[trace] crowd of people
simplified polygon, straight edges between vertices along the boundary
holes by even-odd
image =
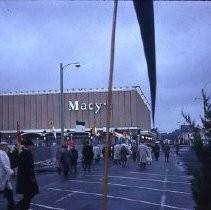
[[[63,173],[64,176],[67,176],[69,172],[70,173],[76,173],[77,171],[77,166],[79,155],[77,150],[75,147],[75,145],[67,146],[69,145],[63,145],[60,147],[58,147],[56,155],[56,159],[58,172],[59,174]],[[91,165],[93,161],[95,162],[100,157],[98,156],[99,152],[98,147],[91,147],[93,146],[89,144],[89,141],[87,141],[84,145],[81,154],[81,161],[84,172],[90,172],[91,168]]]
[[[152,163],[152,159],[153,153],[156,160],[158,160],[160,151],[160,148],[157,142],[154,146],[143,143],[145,142],[140,142],[139,144],[135,142],[130,146],[128,146],[120,141],[118,144],[114,145],[113,149],[114,157],[114,164],[118,164],[123,166],[124,168],[126,165],[126,161],[127,163],[128,158],[132,157],[133,161],[138,163],[140,167],[141,168],[145,168],[147,164],[151,164]]]
[[[32,151],[34,145],[31,140],[23,140],[21,144],[18,148],[11,152],[9,149],[7,142],[0,142],[0,192],[7,200],[7,210],[11,210],[15,209],[20,210],[26,210],[30,209],[30,204],[31,200],[35,195],[39,193],[39,190],[35,175],[34,165],[34,161]],[[14,175],[16,175],[16,193],[23,195],[22,199],[15,204],[13,193],[13,186],[11,180]]]
[[[0,194],[7,199],[7,209],[10,210],[16,209],[23,210],[29,209],[31,200],[35,195],[39,193],[39,190],[35,175],[34,163],[32,150],[34,145],[31,140],[23,140],[20,145],[11,151],[8,146],[8,142],[0,142]],[[129,159],[138,164],[141,168],[145,169],[148,164],[152,164],[153,159],[158,162],[161,150],[164,152],[165,162],[169,162],[169,159],[171,147],[168,142],[164,142],[161,149],[159,142],[156,142],[152,144],[148,144],[143,142],[138,143],[134,141],[130,146],[120,139],[116,144],[108,148],[108,157],[115,165],[119,165],[125,168]],[[67,146],[69,145],[63,145],[58,147],[56,153],[56,163],[59,174],[63,174],[64,176],[68,176],[68,174],[77,174],[78,164],[80,162],[84,173],[91,173],[91,164],[95,164],[105,157],[105,146],[101,145],[94,145],[88,140],[79,152],[75,145]],[[23,195],[22,199],[15,204],[13,196],[13,190],[11,178],[16,175],[16,193]],[[179,149],[179,145],[175,145],[176,155],[178,155]]]
[[[159,161],[160,151],[163,150],[165,158],[165,162],[169,162],[170,146],[168,142],[165,142],[161,149],[161,148],[158,141],[152,144],[148,144],[143,142],[138,143],[134,142],[130,145],[127,144],[120,140],[118,143],[109,147],[108,152],[108,158],[114,162],[112,163],[116,165],[120,165],[125,168],[128,160],[131,159],[135,162],[142,168],[146,168],[146,164],[152,164],[152,160]],[[77,172],[77,165],[79,161],[84,172],[91,172],[91,164],[95,164],[105,157],[105,146],[101,145],[92,145],[88,140],[83,146],[82,150],[80,152],[76,149],[75,145],[69,146],[64,146],[58,147],[56,155],[56,161],[59,174],[63,173],[64,176]]]

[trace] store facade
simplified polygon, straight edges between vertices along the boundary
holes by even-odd
[[[37,91],[39,92],[0,93],[0,130],[3,137],[17,132],[17,121],[22,132],[27,133],[37,133],[45,131],[48,132],[53,129],[58,133],[60,132],[60,91]],[[105,130],[106,125],[107,89],[76,89],[72,90],[68,90],[64,91],[64,122],[65,132],[68,131],[74,132],[76,127],[76,121],[83,122],[85,123],[85,130],[88,131],[94,127],[99,131]],[[118,88],[113,88],[113,101],[112,105],[111,128],[121,130],[137,130],[139,129],[149,131],[151,130],[151,113],[149,104],[147,100],[139,86],[134,87]]]

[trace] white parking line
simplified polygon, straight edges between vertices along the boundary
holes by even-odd
[[[167,175],[169,170],[166,168],[165,172],[165,176],[163,184],[163,189],[164,191],[161,197],[161,210],[164,210],[166,202],[166,190],[165,192],[166,188],[166,184],[168,180],[167,179]]]
[[[40,207],[48,209],[59,210],[65,210],[65,209],[53,207],[39,204],[33,203],[31,203],[31,205]]]
[[[55,203],[60,202],[65,199],[72,196],[74,193],[75,195],[74,191],[73,193],[70,193],[66,196],[62,197],[54,202],[57,202]]]
[[[165,176],[165,174],[161,174],[149,173],[138,172],[134,172],[130,171],[129,173],[140,174],[146,175],[159,176]],[[188,176],[174,175],[166,175],[169,177],[175,177],[188,178],[188,179],[192,178],[192,176]]]
[[[162,195],[161,198],[161,209],[164,209],[166,201],[166,195]]]
[[[127,187],[132,188],[130,187],[135,188],[149,190],[162,192],[166,192],[175,193],[182,194],[191,195],[191,193],[187,192],[180,191],[168,190],[164,190],[156,188],[140,187],[141,186],[131,185],[126,185],[114,183],[108,183],[109,185],[114,186]],[[80,183],[93,184],[102,184],[102,182],[92,181],[94,182],[89,181],[75,180],[69,180],[67,181]]]
[[[107,176],[110,178],[115,178],[124,179],[135,180],[146,181],[155,182],[159,182],[163,183],[164,181],[165,180],[155,179],[146,179],[133,177],[117,176]],[[192,183],[186,182],[178,182],[170,181],[166,181],[167,183],[178,184],[184,184],[189,185]],[[98,177],[102,177],[102,175],[84,175],[87,176]],[[99,179],[101,180],[104,178]]]
[[[108,195],[107,197],[110,198],[123,200],[128,201],[142,203],[155,206],[161,206],[161,204],[152,202],[150,202],[142,200],[130,199],[131,198],[121,197]],[[50,190],[58,191],[67,192],[71,192],[81,194],[89,195],[93,195],[102,197],[102,194],[97,193],[93,193],[80,191],[76,191],[66,190],[55,188],[47,188]],[[184,208],[167,205],[164,205],[164,206],[172,209],[183,210],[192,210],[190,209]]]

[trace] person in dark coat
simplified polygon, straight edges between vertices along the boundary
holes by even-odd
[[[165,162],[169,162],[170,146],[167,141],[164,146],[165,160]]]
[[[30,204],[31,200],[35,195],[39,193],[39,190],[35,175],[34,167],[34,163],[32,151],[34,145],[32,141],[30,140],[24,140],[23,139],[22,144],[23,145],[22,150],[19,155],[18,162],[17,181],[16,192],[19,194],[23,194],[23,198],[17,203],[17,207],[15,208],[22,210],[26,210],[30,208]]]
[[[88,144],[90,143],[88,141],[84,146],[82,152],[82,153],[84,160],[84,171],[86,172],[87,168],[89,173],[90,172],[91,166],[91,164],[93,160],[94,155],[92,146]]]
[[[9,150],[8,153],[7,153],[10,160],[11,169],[15,172],[18,164],[18,150],[16,145],[13,151]]]
[[[136,157],[137,159],[136,154],[137,156],[138,147],[136,143],[133,143],[131,147],[132,155],[133,161],[136,162]]]
[[[127,166],[126,165],[127,159],[127,155],[128,151],[125,145],[123,144],[121,148],[120,153],[122,166],[123,167]]]
[[[78,156],[78,152],[75,147],[76,146],[72,146],[72,148],[70,150],[70,169],[72,174],[72,170],[73,168],[75,174],[77,171],[77,164]]]
[[[66,178],[68,175],[70,163],[70,155],[68,151],[67,146],[64,146],[64,148],[61,154],[60,161],[61,165],[61,169],[63,173],[63,174]]]
[[[159,147],[158,142],[155,142],[155,145],[153,149],[154,153],[154,154],[156,161],[158,161],[160,153],[160,145]]]
[[[61,174],[62,170],[61,159],[61,155],[63,151],[63,146],[61,146],[57,148],[56,155],[56,166],[59,176]]]

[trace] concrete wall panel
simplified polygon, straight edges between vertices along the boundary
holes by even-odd
[[[138,93],[136,93],[137,99],[137,123],[138,127],[140,127],[144,130],[150,130],[151,128],[150,112],[149,112],[148,108],[141,98]]]
[[[78,111],[70,110],[67,111],[70,113],[70,118],[71,126],[74,130],[76,126],[77,115]],[[75,93],[71,93],[71,96],[70,101],[74,102],[75,101],[77,100],[77,94]]]
[[[117,91],[113,91],[112,96],[112,110],[111,123],[112,127],[116,127],[117,128],[120,122],[119,121],[119,93]]]
[[[119,118],[119,123],[120,127],[126,127],[125,116],[125,91],[123,91],[119,92],[121,91],[118,92],[119,98],[118,106]]]
[[[96,117],[95,110],[88,110],[88,120],[89,124],[85,126],[89,127],[87,126],[91,127],[90,128],[96,125],[96,119],[97,121]],[[89,99],[89,103],[96,103],[95,100],[96,93],[90,92],[88,94]]]
[[[31,117],[30,115],[31,122],[30,129],[35,129],[37,126],[37,108],[36,110],[37,104],[36,104],[37,102],[36,97],[38,96],[36,95],[31,95],[31,102],[30,100],[31,104],[31,111],[30,113]]]
[[[51,120],[54,124],[54,117],[53,102],[53,98],[54,94],[49,94],[51,93],[47,94],[47,113],[48,127],[50,130],[50,126]]]
[[[41,129],[42,127],[42,96],[41,95],[37,95],[36,98],[36,111],[37,117],[36,115],[37,121],[36,125],[37,123],[37,129]]]
[[[137,100],[136,96],[137,98],[136,91],[131,91],[131,111],[132,125],[130,126],[135,127],[137,126],[137,109],[136,104],[137,106],[136,100]]]
[[[70,129],[71,127],[71,116],[69,110],[69,100],[71,100],[70,95],[69,93],[64,93],[64,126],[66,129]]]
[[[42,113],[42,122],[41,120],[42,124],[42,128],[45,129],[49,128],[48,127],[47,111],[47,94],[43,94],[42,97],[42,102],[41,100],[42,105],[42,109],[41,107]]]
[[[19,115],[20,119],[20,123],[19,121],[20,128],[21,130],[25,129],[25,113],[24,115],[25,111],[25,97],[24,95],[20,95],[19,98],[19,109],[20,117]]]
[[[17,128],[17,122],[21,123],[20,122],[20,97],[16,95],[14,95],[14,126],[16,130]]]
[[[14,122],[15,124],[14,119],[14,96],[12,95],[10,95],[8,99],[9,100],[8,103],[9,103],[8,106],[9,122],[9,126],[8,129],[13,129],[14,131],[15,127]]]
[[[81,101],[81,104],[82,102],[84,106],[82,107],[87,109],[82,111],[81,109],[82,115],[82,120],[80,121],[85,122],[85,127],[89,127],[92,126],[89,121],[89,111],[90,113],[88,105],[90,103],[89,98],[89,94],[87,92],[83,92],[85,93],[82,93],[80,101]]]
[[[104,107],[100,110],[101,116],[101,122],[100,126],[97,125],[97,127],[101,127],[102,129],[102,127],[106,127],[106,106],[102,106]],[[107,92],[101,92],[100,95],[101,101],[102,103],[106,103],[107,105]]]
[[[60,94],[53,94],[53,103],[52,101],[53,105],[52,103],[53,107],[53,115],[54,127],[56,128],[60,128]]]
[[[132,126],[132,119],[131,115],[132,117],[131,102],[131,93],[129,91],[125,91],[125,127],[130,127],[131,124]]]
[[[137,99],[136,103],[137,109],[137,126],[139,127],[143,127],[145,123],[143,120],[143,113],[140,113],[140,110],[143,109],[142,106],[144,104],[140,104],[141,102],[141,100],[139,96],[138,95],[137,93]]]
[[[100,127],[102,127],[102,123],[101,122],[103,110],[107,110],[106,109],[104,105],[102,105],[102,109],[101,109],[97,112],[96,106],[95,108],[93,118],[94,116],[94,120],[93,125],[95,124],[95,126]],[[96,103],[103,103],[103,104],[107,102],[102,100],[101,99],[101,93],[99,92],[95,92],[94,94],[93,92],[94,98],[94,100],[90,100],[91,102]],[[89,113],[93,114],[92,112]]]
[[[3,130],[3,97],[0,97],[0,130]]]
[[[79,121],[83,121],[83,117],[82,112],[80,109],[80,108],[78,109],[80,110],[76,111],[76,120]],[[84,100],[82,100],[83,94],[82,92],[78,92],[77,94],[76,92],[76,98],[78,102],[79,100],[79,107],[80,107],[80,103]]]
[[[8,130],[9,128],[9,119],[8,121],[9,115],[9,96],[5,96],[3,99],[3,130]]]
[[[31,95],[27,95],[26,97],[25,95],[25,108],[24,112],[25,122],[25,126],[24,124],[25,129],[31,129]]]

